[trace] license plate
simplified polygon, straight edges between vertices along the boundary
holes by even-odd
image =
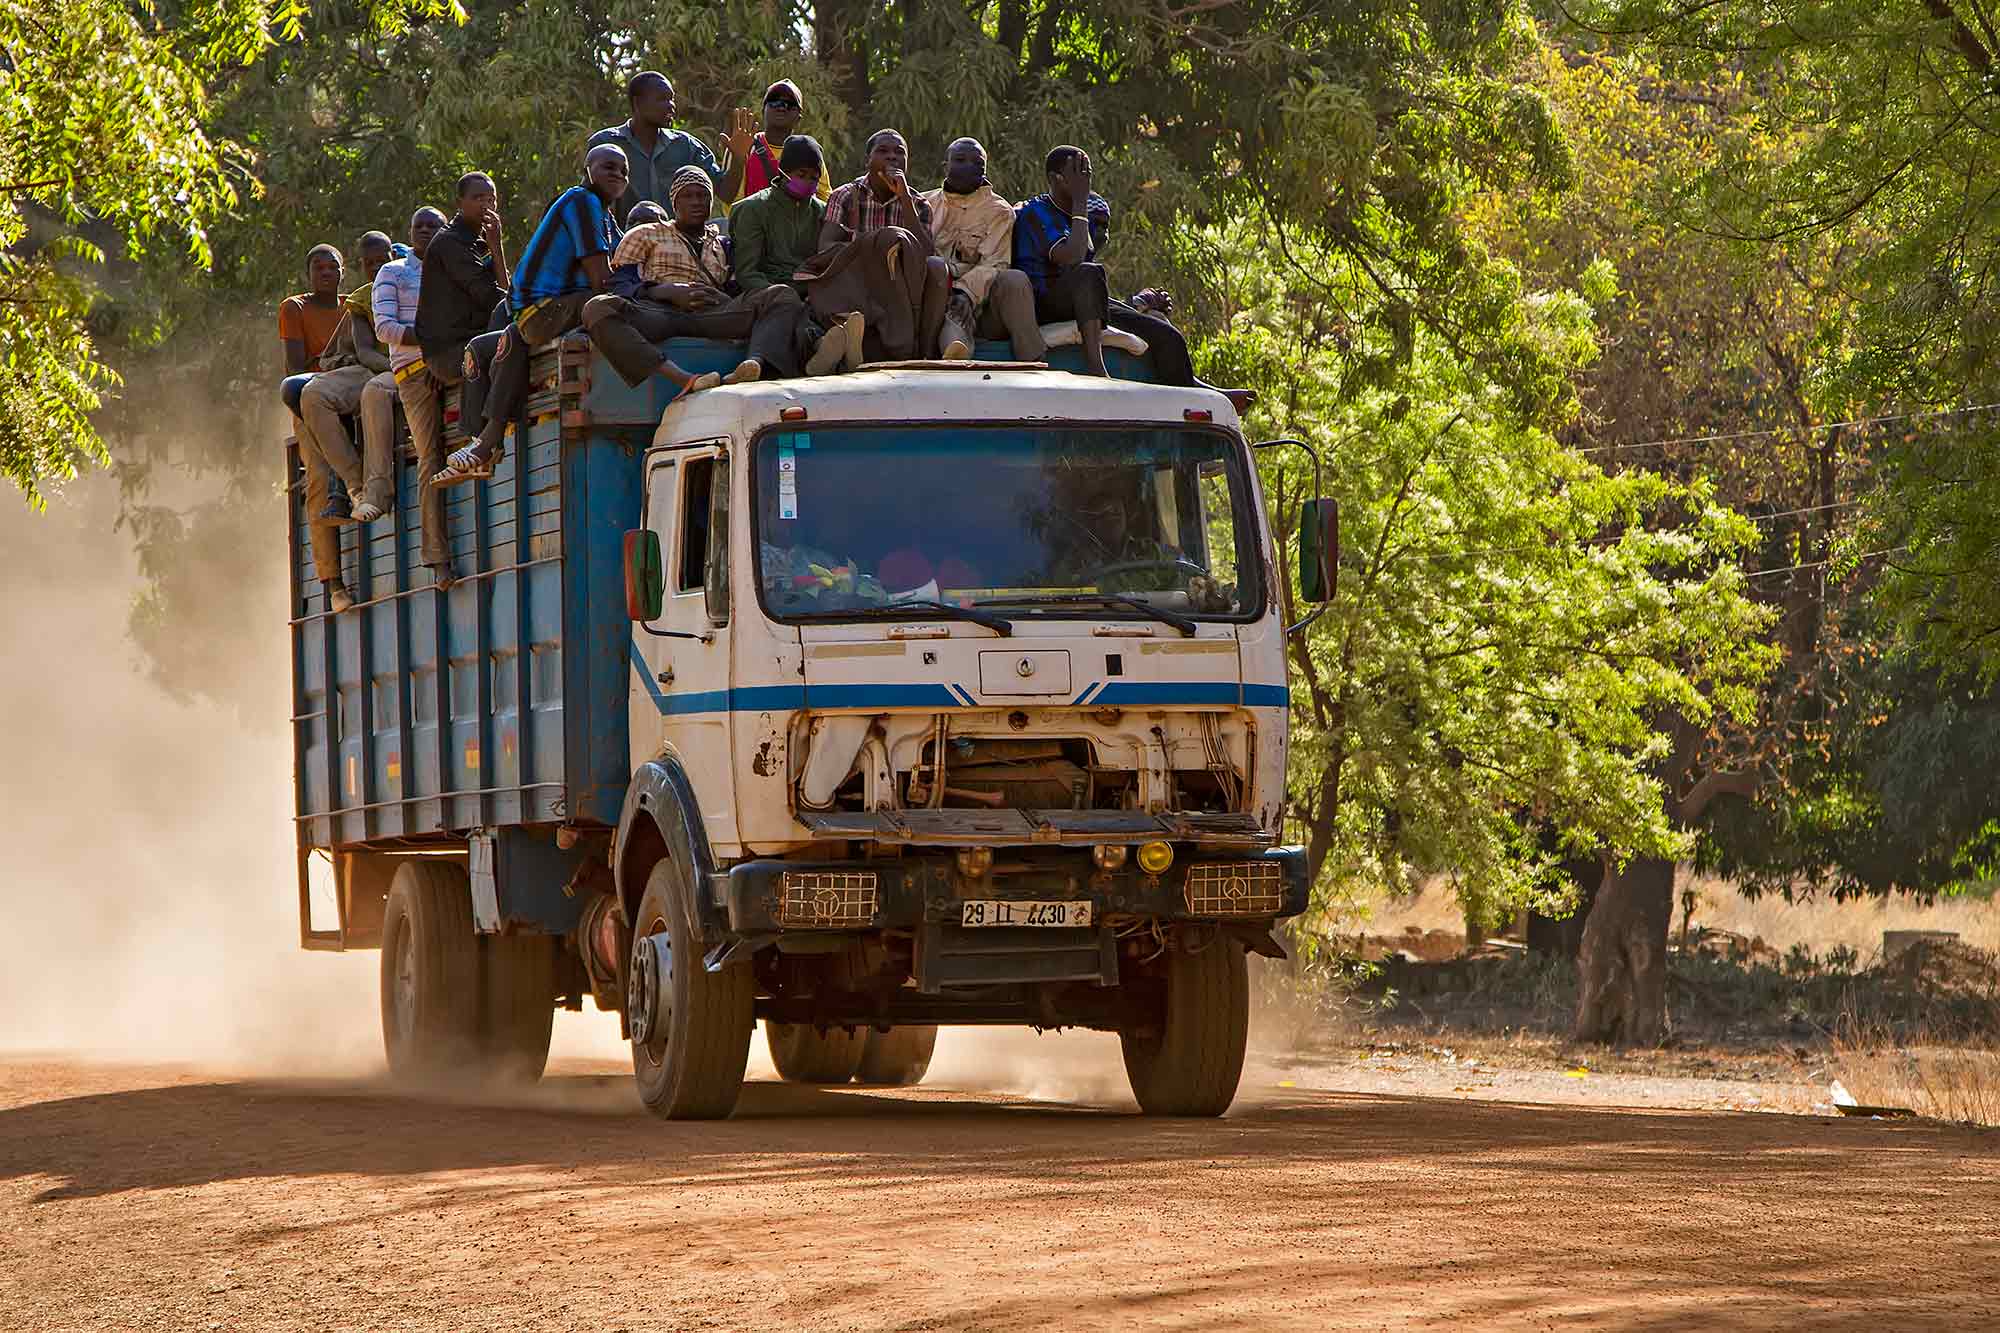
[[[1051,927],[1086,928],[1093,925],[1093,903],[1086,901],[1041,901],[969,900],[962,903],[961,922],[962,927]]]

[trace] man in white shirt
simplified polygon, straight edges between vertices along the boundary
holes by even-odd
[[[956,343],[970,350],[976,335],[996,337],[1004,333],[1012,342],[1015,360],[1041,360],[1047,349],[1035,317],[1034,289],[1026,274],[1011,268],[1014,205],[998,195],[987,178],[987,156],[978,139],[960,138],[949,144],[942,185],[922,196],[930,208],[937,252],[951,267],[952,293],[938,343],[946,350]]]
[[[376,277],[371,301],[376,335],[389,354],[391,370],[370,380],[363,394],[386,396],[389,412],[400,398],[413,431],[419,424],[418,417],[427,411],[432,416],[424,424],[435,428],[442,406],[434,383],[427,374],[416,326],[422,282],[422,262],[433,238],[447,223],[441,211],[426,205],[412,216],[409,233],[410,256],[385,265]],[[446,538],[443,495],[426,486],[422,493],[422,558],[440,584],[449,582],[449,550]],[[363,512],[357,508],[355,518],[361,522]]]

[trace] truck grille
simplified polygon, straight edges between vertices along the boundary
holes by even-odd
[[[1185,900],[1190,914],[1204,917],[1269,916],[1277,914],[1283,906],[1284,884],[1282,867],[1272,860],[1237,863],[1195,863],[1189,867],[1184,887]]]
[[[876,913],[878,876],[873,872],[788,871],[783,875],[780,901],[776,915],[780,925],[816,927],[858,927],[867,925]]]

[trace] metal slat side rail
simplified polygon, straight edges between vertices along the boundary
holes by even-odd
[[[497,582],[472,590],[474,631],[477,648],[475,663],[476,733],[479,738],[476,779],[482,794],[492,787],[494,767],[493,704],[493,643],[491,633],[491,601]],[[487,569],[490,553],[487,481],[473,482],[474,569]],[[495,822],[488,795],[479,795],[476,827],[491,827]],[[518,480],[521,474],[521,453],[525,446],[524,440],[516,439],[512,459]]]
[[[460,799],[488,797],[509,792],[562,787],[563,783],[556,781],[542,781],[533,783],[480,790],[444,792],[437,797],[423,796],[412,796],[378,802],[368,807],[349,807],[336,813],[346,813],[352,810],[406,806],[436,799]],[[328,814],[304,814],[295,816],[295,822],[330,818]]]
[[[496,569],[483,571],[454,578],[453,586],[469,584],[496,577],[501,574],[549,563],[560,563],[562,556],[556,555],[532,559]],[[414,597],[423,593],[437,590],[436,584],[384,595],[366,603],[357,602],[355,610],[387,602]],[[295,626],[309,621],[330,618],[333,613],[323,612],[294,618],[290,623]]]
[[[446,625],[449,617],[449,599],[447,590],[437,584],[434,577],[431,587],[433,594],[433,653],[436,738],[437,791],[433,794],[437,804],[439,829],[447,826],[445,793],[450,781],[450,721],[449,666]],[[447,524],[446,541],[446,559],[450,556]],[[419,503],[424,502],[420,492]]]
[[[352,622],[357,636],[356,652],[359,723],[356,765],[356,795],[359,799],[364,840],[374,837],[376,828],[369,804],[377,794],[375,779],[376,742],[372,626],[368,617],[355,616]],[[364,595],[370,595],[375,581],[371,545],[363,525],[353,524],[360,572],[355,587]],[[341,929],[345,932],[344,910]]]
[[[404,596],[393,596],[396,696],[398,713],[395,788],[398,793],[406,793],[415,774],[414,758],[405,766],[413,735],[413,709],[411,663],[410,603]],[[407,590],[410,576],[409,555],[406,544],[409,535],[405,510],[398,494],[393,525],[395,587]],[[409,819],[407,812],[401,815],[399,832],[406,832]],[[419,512],[422,504],[422,488],[418,486]],[[400,489],[401,475],[399,470],[398,485]]]

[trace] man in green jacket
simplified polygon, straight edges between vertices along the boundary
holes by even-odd
[[[815,252],[827,205],[816,193],[824,171],[823,152],[811,136],[793,135],[785,140],[778,159],[780,174],[769,186],[741,200],[731,212],[732,271],[739,289],[747,296],[770,286],[787,285],[805,295],[792,276]],[[851,368],[860,363],[865,326],[860,314],[853,314],[825,331],[807,373],[818,373],[837,364]]]
[[[767,187],[741,201],[731,212],[733,267],[738,284],[746,294],[776,284],[792,285],[793,273],[815,252],[826,205],[815,193],[823,174],[823,156],[819,145],[810,136],[794,135],[785,140],[778,160],[781,176]]]

